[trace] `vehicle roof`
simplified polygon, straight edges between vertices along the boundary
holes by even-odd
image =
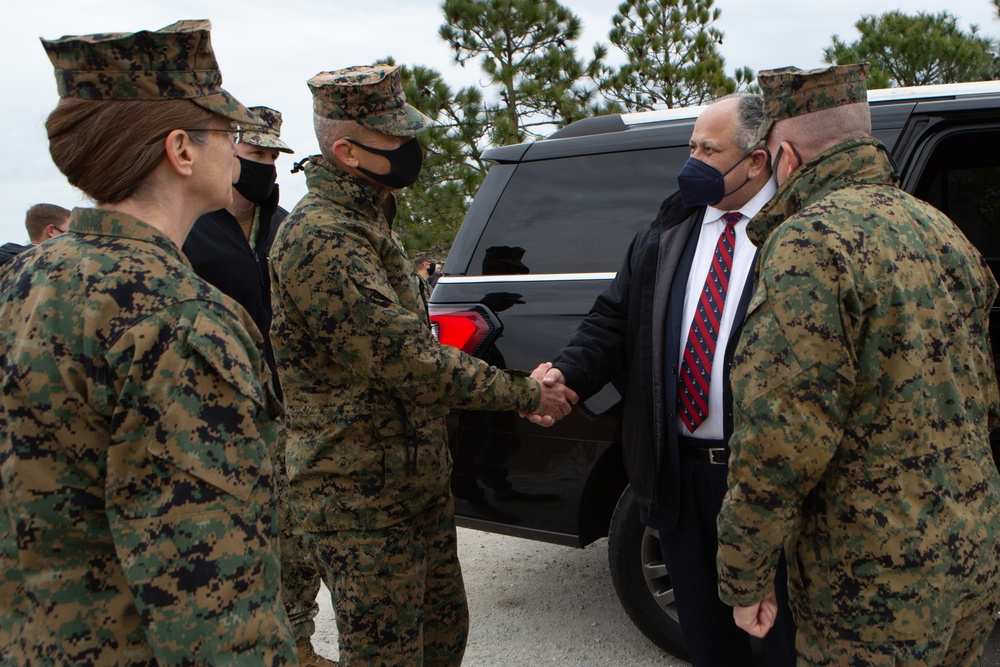
[[[549,135],[545,140],[490,148],[483,154],[486,160],[496,163],[512,163],[561,157],[581,152],[605,152],[649,147],[658,143],[664,145],[679,141],[686,143],[690,132],[690,124],[708,105],[623,114],[609,114],[579,120]],[[916,105],[947,103],[965,100],[972,106],[1000,100],[1000,81],[975,82],[868,90],[868,99],[873,108],[873,130],[882,131],[881,139],[891,148],[895,135]],[[684,134],[683,139],[674,136],[677,132]],[[584,139],[583,144],[573,140],[578,138]],[[652,134],[643,130],[653,130]]]
[[[868,90],[868,102],[873,105],[906,101],[924,101],[934,99],[952,99],[976,96],[993,96],[1000,95],[1000,81],[974,82]],[[623,126],[618,130],[657,124],[669,123],[673,121],[687,121],[697,118],[707,105],[612,115],[619,117]],[[560,138],[566,136],[579,136],[610,131],[607,121],[601,123],[601,116],[578,121],[552,134],[549,138]],[[594,125],[594,131],[584,131],[587,125]]]

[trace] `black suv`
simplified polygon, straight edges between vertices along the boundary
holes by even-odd
[[[613,277],[637,228],[653,220],[661,202],[676,189],[676,176],[689,155],[688,143],[699,108],[595,117],[573,123],[540,142],[493,149],[485,154],[493,164],[460,229],[429,307],[441,340],[504,368],[529,370],[556,355]],[[661,559],[657,533],[639,524],[637,507],[628,489],[619,440],[620,384],[614,381],[549,430],[537,427],[511,413],[456,411],[450,415],[450,445],[454,460],[453,490],[461,526],[580,547],[608,535],[610,569],[621,603],[637,626],[661,648],[685,657],[669,576]],[[890,149],[904,189],[945,211],[978,247],[997,276],[1000,262],[1000,81],[869,91],[874,135]],[[993,344],[1000,340],[1000,329],[993,327]]]

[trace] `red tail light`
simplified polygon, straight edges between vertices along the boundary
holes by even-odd
[[[474,354],[482,349],[487,341],[493,328],[485,314],[477,310],[457,310],[435,313],[431,315],[432,328],[442,344],[456,347],[470,355]]]

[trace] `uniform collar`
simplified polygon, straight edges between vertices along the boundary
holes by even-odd
[[[74,208],[71,213],[67,230],[74,233],[128,239],[150,243],[173,255],[186,264],[190,264],[177,245],[163,232],[135,217],[125,213],[98,208]]]
[[[377,219],[384,218],[390,226],[395,213],[395,200],[394,195],[384,202],[381,193],[375,186],[356,176],[347,173],[333,166],[320,155],[309,156],[303,165],[309,191],[356,212],[366,219]]]
[[[866,137],[843,142],[830,148],[797,169],[778,189],[773,198],[754,218],[748,226],[747,233],[752,242],[759,247],[776,227],[805,207],[837,190],[858,185],[896,185],[896,179],[893,166],[885,146],[874,138]]]

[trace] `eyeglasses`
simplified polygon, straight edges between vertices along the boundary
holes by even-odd
[[[242,140],[242,127],[234,122],[230,128],[174,128],[187,132],[225,132],[229,134],[231,139],[234,144],[239,144]],[[160,134],[149,141],[146,145],[151,145],[164,138],[175,130],[171,129]]]

